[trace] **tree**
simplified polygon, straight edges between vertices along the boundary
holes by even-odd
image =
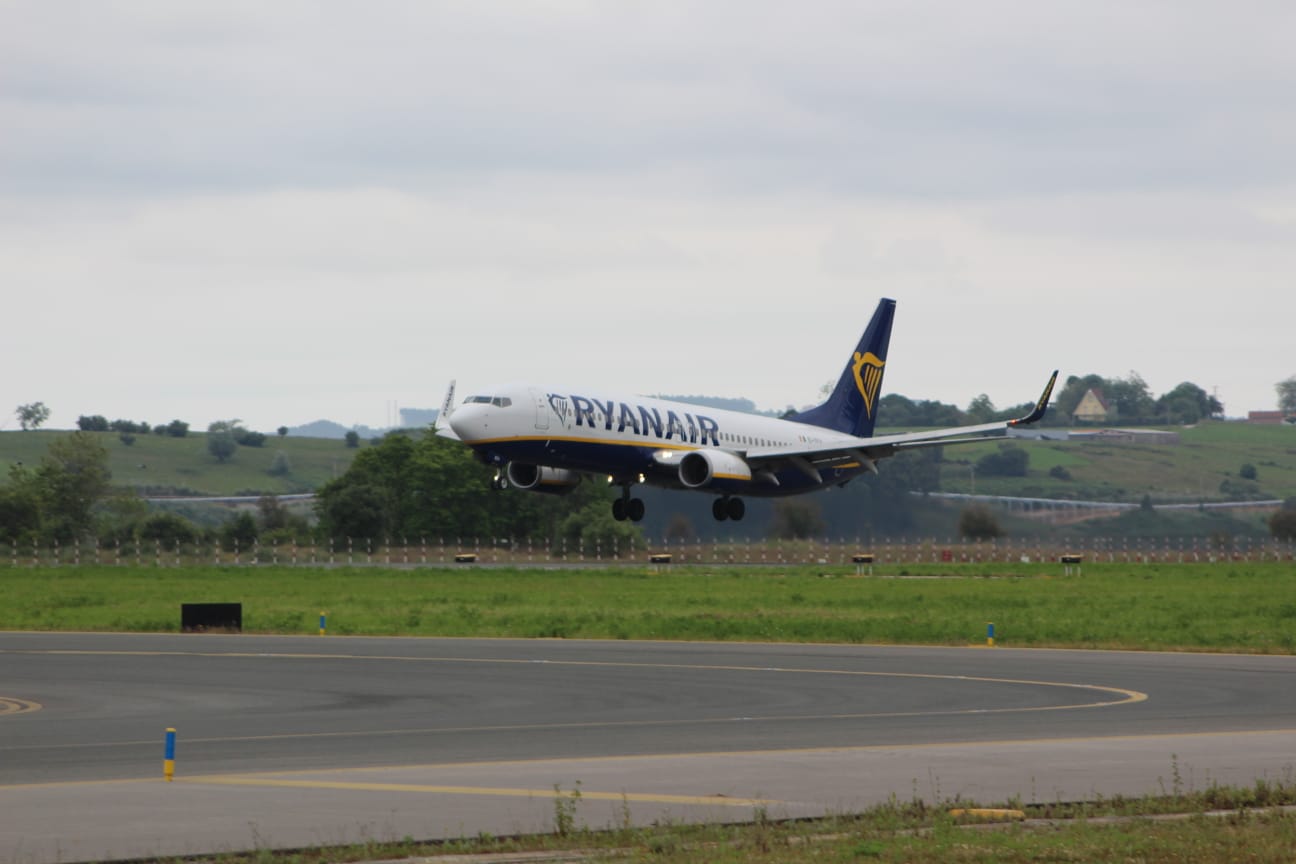
[[[1190,382],[1183,382],[1157,400],[1155,404],[1156,414],[1171,423],[1192,424],[1201,419],[1217,416],[1223,413],[1223,408],[1219,401],[1197,385]]]
[[[782,539],[804,539],[822,536],[826,529],[826,525],[819,503],[807,498],[785,498],[775,502],[769,530],[769,535]]]
[[[38,429],[48,418],[51,411],[40,401],[23,405],[19,405],[15,412],[23,431]]]
[[[32,480],[39,506],[41,535],[62,540],[71,540],[89,531],[92,525],[94,508],[107,495],[111,478],[107,450],[93,437],[81,431],[52,441]]]
[[[1127,379],[1110,379],[1104,389],[1104,394],[1111,406],[1115,408],[1119,417],[1126,422],[1133,422],[1151,417],[1155,410],[1155,405],[1146,383],[1137,372],[1132,371]]]
[[[1239,475],[1242,479],[1251,480],[1253,481],[1258,479],[1258,473],[1255,465],[1251,463],[1245,463],[1240,466]]]
[[[265,495],[258,499],[257,505],[261,518],[261,523],[264,530],[271,531],[285,528],[288,524],[289,513],[276,496],[272,495]]]
[[[7,543],[27,543],[36,537],[40,530],[40,505],[39,496],[32,473],[16,464],[10,468],[8,484],[0,486],[0,541]]]
[[[189,430],[189,424],[177,419],[172,421],[164,427],[162,427],[163,431],[168,435],[172,437],[186,437]]]
[[[345,434],[344,438],[346,448],[359,448],[360,438],[358,432],[355,430],[348,430]]]
[[[222,464],[235,453],[237,449],[234,430],[237,420],[231,421],[216,421],[210,424],[207,431],[207,448],[209,453],[216,458]]]
[[[1296,415],[1296,376],[1292,376],[1276,384],[1279,409],[1288,415]]]
[[[222,526],[221,535],[223,544],[227,551],[235,548],[248,549],[253,546],[259,535],[258,527],[253,516],[247,512],[242,512]]]
[[[277,427],[277,435],[281,438],[286,437],[289,431],[288,427],[284,426]]]
[[[90,415],[92,416],[80,415],[77,420],[77,426],[80,431],[94,432],[109,431],[110,428],[109,423],[105,417],[101,415]]]
[[[983,393],[974,398],[970,403],[966,411],[967,418],[970,423],[980,424],[994,421],[996,414],[996,410],[988,395]]]
[[[591,519],[600,510],[610,513],[611,489],[604,484],[583,483],[566,495],[555,496],[517,490],[500,493],[489,488],[493,469],[478,462],[467,447],[431,434],[414,439],[405,433],[392,433],[358,454],[344,475],[323,485],[317,493],[315,505],[322,533],[331,537],[412,538],[460,538],[559,537],[562,526],[574,512],[587,512]],[[601,529],[592,525],[590,534]]]

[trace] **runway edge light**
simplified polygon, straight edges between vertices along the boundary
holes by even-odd
[[[164,764],[164,777],[167,782],[172,782],[175,771],[175,758],[176,728],[167,727],[165,737]]]

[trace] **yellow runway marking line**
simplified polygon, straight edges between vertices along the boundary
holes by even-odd
[[[1296,735],[1296,728],[1276,729],[1163,733],[982,740],[976,741],[946,741],[900,744],[851,745],[755,750],[713,751],[480,761],[378,766],[372,765],[306,769],[272,772],[273,778],[262,778],[256,775],[196,775],[187,779],[178,777],[176,782],[212,782],[223,779],[231,786],[235,779],[252,786],[250,781],[297,782],[278,779],[327,771],[333,774],[351,774],[376,771],[398,772],[556,765],[707,759],[729,760],[771,756],[775,757],[890,753],[945,748],[982,748],[1122,742],[1168,741],[1222,738],[1233,739]],[[45,788],[106,786],[124,784],[163,784],[160,779],[152,777],[132,777],[11,784],[0,784],[0,792]],[[760,803],[759,799],[721,799],[701,798],[708,803],[735,802]],[[535,794],[553,796],[553,790],[539,790]],[[302,785],[319,785],[313,781],[302,779]],[[663,796],[650,796],[651,800],[658,800]],[[621,800],[617,792],[613,797]]]
[[[28,700],[0,696],[0,716],[5,716],[38,711],[43,707],[40,703]]]
[[[285,779],[234,775],[224,776],[214,775],[179,779],[178,782],[190,785],[219,785],[354,791],[397,792],[454,795],[473,795],[499,797],[552,798],[556,799],[576,797],[575,791],[563,791],[559,789],[528,789],[520,788],[357,782],[299,779]],[[721,795],[699,796],[647,793],[600,792],[581,789],[578,796],[580,800],[615,801],[745,807],[764,806],[781,803],[772,799],[746,798],[734,798]]]

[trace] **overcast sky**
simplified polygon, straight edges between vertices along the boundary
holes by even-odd
[[[1276,406],[1275,384],[1296,371],[1296,4],[1277,2],[753,2],[72,2],[0,2],[0,428],[16,428],[16,405],[43,400],[62,429],[84,413],[158,422],[239,418],[262,431],[318,419],[385,426],[392,407],[437,407],[451,377],[464,393],[519,379],[578,389],[749,397],[763,410],[810,403],[840,371],[880,296],[899,301],[884,391],[962,405],[984,392],[1000,407],[1034,399],[1050,372],[1144,377],[1155,396],[1188,379],[1217,394],[1231,416]]]

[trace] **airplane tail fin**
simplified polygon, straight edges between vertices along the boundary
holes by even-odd
[[[895,300],[883,298],[828,399],[820,405],[791,416],[786,419],[861,437],[872,436],[895,309]]]

